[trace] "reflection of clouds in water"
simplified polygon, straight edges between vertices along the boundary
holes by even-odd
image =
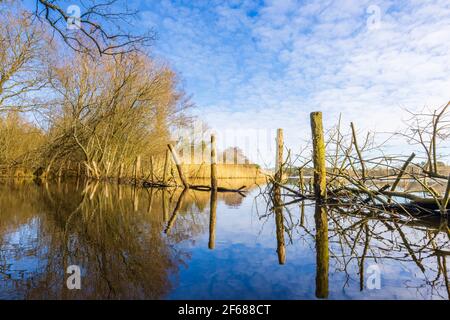
[[[314,206],[305,205],[304,229],[299,226],[301,204],[290,205],[284,212],[284,238],[286,246],[286,264],[278,264],[275,220],[273,214],[263,218],[266,205],[262,197],[253,200],[259,189],[253,189],[246,198],[238,199],[236,194],[219,194],[214,231],[215,245],[213,250],[208,249],[210,221],[210,193],[189,191],[177,214],[173,215],[181,190],[139,190],[135,193],[131,187],[111,185],[99,184],[98,188],[90,188],[84,197],[81,192],[84,188],[69,184],[40,186],[26,184],[14,187],[0,184],[0,244],[2,257],[6,257],[7,265],[0,259],[0,270],[24,269],[23,278],[16,277],[14,282],[0,275],[0,297],[65,298],[218,298],[315,299],[316,266]],[[392,221],[371,219],[366,223],[371,235],[364,265],[366,269],[375,262],[381,266],[381,290],[359,290],[359,259],[363,253],[366,237],[361,228],[366,218],[339,214],[329,210],[329,241],[330,259],[328,280],[330,299],[388,299],[447,298],[442,277],[432,286],[428,280],[436,278],[438,266],[436,259],[425,235],[437,232],[431,221],[428,228],[423,224],[416,226],[397,221],[412,251],[423,266],[425,276],[413,260]],[[82,265],[88,287],[77,295],[63,291],[65,265],[73,263]],[[434,240],[437,247],[448,245],[448,236],[442,231]],[[173,224],[168,235],[162,232],[173,217]],[[5,256],[5,248],[15,248],[15,255]],[[346,233],[349,242],[338,243]],[[350,245],[356,239],[353,253]],[[66,243],[64,231],[70,241]],[[166,211],[162,210],[164,198]],[[423,247],[423,253],[416,252]]]

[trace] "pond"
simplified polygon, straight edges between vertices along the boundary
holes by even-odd
[[[407,217],[356,212],[333,207],[316,206],[312,201],[294,202],[283,207],[275,206],[253,181],[219,181],[223,185],[235,184],[251,186],[245,198],[237,193],[220,193],[215,196],[208,192],[135,188],[111,183],[84,183],[80,181],[50,182],[3,180],[0,184],[0,299],[449,299],[448,262],[450,253],[449,224],[438,217],[416,221]],[[81,290],[69,290],[66,284],[70,264],[81,268]],[[293,200],[281,194],[281,199],[285,204]]]

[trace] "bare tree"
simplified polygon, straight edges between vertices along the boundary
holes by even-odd
[[[423,169],[430,174],[434,175],[438,174],[438,161],[440,155],[438,149],[440,142],[444,141],[450,137],[450,115],[448,112],[450,105],[450,100],[447,104],[435,109],[427,109],[420,112],[416,112],[408,111],[411,116],[407,121],[407,128],[403,132],[399,132],[398,135],[404,136],[410,144],[421,146],[425,154],[427,161]]]
[[[64,42],[75,51],[92,53],[93,49],[100,54],[112,55],[139,50],[152,44],[155,37],[154,30],[149,30],[140,34],[136,32],[137,28],[132,24],[136,19],[138,11],[134,10],[130,10],[126,1],[112,0],[86,0],[72,1],[68,8],[63,7],[63,1],[55,0],[36,0],[35,13],[35,17],[40,21],[48,24],[55,34],[59,35]]]
[[[50,49],[43,40],[44,36],[37,26],[33,25],[27,12],[19,10],[17,7],[10,7],[5,3],[0,3],[1,15],[2,22],[0,25],[0,45],[2,49],[0,52],[0,111],[15,109],[27,109],[35,104],[35,99],[31,96],[32,92],[38,91],[44,87],[45,83],[43,56],[44,49],[48,52]]]

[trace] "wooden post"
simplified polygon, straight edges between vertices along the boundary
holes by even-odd
[[[138,184],[138,181],[140,177],[141,163],[141,159],[140,155],[136,157],[134,171],[134,175],[135,185]]]
[[[167,149],[165,155],[164,165],[163,178],[163,182],[166,183],[167,179],[168,168],[169,164],[169,151],[170,153],[169,149]]]
[[[233,158],[233,162],[235,165],[238,164],[238,149],[236,147],[232,150],[234,151]]]
[[[325,151],[324,136],[322,120],[322,112],[312,112],[310,115],[312,135],[313,145],[313,153],[314,175],[314,188],[315,196],[317,201],[323,201],[326,197],[326,172]]]
[[[118,179],[118,183],[121,183],[123,177],[124,171],[124,165],[125,164],[121,163],[119,168]]]
[[[216,139],[215,135],[211,135],[211,173],[210,171],[211,179],[211,188],[213,191],[217,191],[217,164],[216,145]]]
[[[185,188],[189,188],[189,184],[187,180],[184,175],[179,158],[176,151],[172,145],[173,144],[168,144],[168,147],[172,155],[174,162],[175,162],[178,173],[183,185]]]
[[[276,154],[275,176],[275,180],[280,183],[282,179],[283,175],[283,167],[282,169],[283,161],[283,150],[284,146],[283,137],[283,129],[277,129],[276,148],[277,149]]]

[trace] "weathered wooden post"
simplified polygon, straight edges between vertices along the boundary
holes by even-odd
[[[283,135],[283,129],[278,128],[280,129],[277,129],[276,146],[277,152],[276,150],[276,155],[275,176],[275,180],[280,183],[282,179],[283,175],[283,167],[282,169],[283,163],[283,150],[284,146]]]
[[[216,145],[216,139],[215,135],[211,135],[211,173],[210,171],[211,179],[211,188],[213,191],[217,191],[217,164]]]
[[[322,112],[312,112],[310,115],[312,135],[313,145],[313,153],[314,175],[314,189],[316,201],[322,201],[326,199],[326,172],[325,151],[324,136],[322,118]]]
[[[178,173],[183,185],[185,188],[189,188],[189,184],[185,176],[184,175],[182,168],[181,163],[178,156],[176,151],[172,145],[173,144],[168,144],[168,147],[172,155],[174,162],[175,162]]]

